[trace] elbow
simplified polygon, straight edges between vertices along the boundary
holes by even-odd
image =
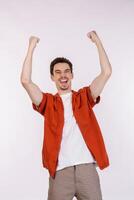
[[[101,73],[103,74],[107,77],[109,78],[111,76],[112,72],[112,68],[110,67],[111,68]]]
[[[25,86],[30,83],[31,83],[31,80],[24,78],[20,78],[20,81],[23,86]]]
[[[30,77],[26,76],[22,73],[21,72],[20,80],[21,84],[26,84],[31,83],[31,81]]]
[[[109,68],[107,73],[109,77],[110,75],[111,77],[112,71],[112,67],[110,63]]]
[[[109,77],[110,77],[112,73],[112,70],[110,70],[105,74]]]

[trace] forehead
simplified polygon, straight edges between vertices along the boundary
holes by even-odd
[[[54,71],[57,70],[61,70],[70,69],[70,68],[69,64],[65,63],[58,63],[54,65]]]

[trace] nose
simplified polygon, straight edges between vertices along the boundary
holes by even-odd
[[[60,77],[66,77],[66,75],[63,71],[60,75]]]

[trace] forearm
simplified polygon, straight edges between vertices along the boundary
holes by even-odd
[[[33,51],[33,47],[32,49],[29,45],[28,49],[27,54],[24,61],[22,69],[21,78],[21,82],[31,82],[32,69],[32,65]]]
[[[96,46],[98,50],[99,58],[101,69],[101,73],[103,73],[107,75],[110,75],[112,71],[112,68],[107,55],[103,46],[99,38],[96,42]]]
[[[92,31],[87,34],[87,35],[92,41],[93,42],[95,43],[98,50],[100,63],[101,68],[101,72],[92,82],[89,87],[90,87],[91,93],[94,100],[100,95],[104,87],[110,76],[112,72],[111,64],[110,63],[108,57],[100,40],[96,32],[94,31]]]

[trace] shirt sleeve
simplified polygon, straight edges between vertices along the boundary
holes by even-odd
[[[91,106],[92,107],[93,107],[100,102],[100,96],[97,97],[95,101],[94,100],[91,94],[90,86],[87,86],[83,88],[86,90],[86,94],[88,101]]]
[[[47,103],[47,99],[48,99],[47,93],[43,93],[42,91],[43,97],[39,105],[38,106],[36,105],[32,102],[32,106],[34,110],[38,112],[42,115],[44,116],[45,114],[46,107]]]

